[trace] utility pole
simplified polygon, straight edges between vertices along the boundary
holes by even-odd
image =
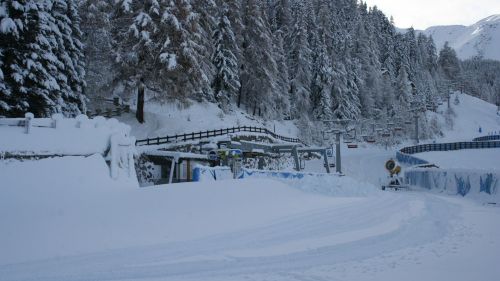
[[[341,132],[337,130],[336,135],[336,171],[338,174],[342,174],[341,167]]]

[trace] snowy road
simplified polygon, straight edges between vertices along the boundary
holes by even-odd
[[[199,239],[122,249],[11,265],[0,265],[1,280],[380,280],[402,280],[398,278],[386,278],[398,274],[406,280],[452,280],[472,280],[493,280],[500,272],[496,264],[499,259],[500,208],[479,206],[459,198],[440,197],[418,192],[401,193],[383,193],[363,198],[330,198],[329,206],[277,219],[270,223],[238,231],[209,236]]]

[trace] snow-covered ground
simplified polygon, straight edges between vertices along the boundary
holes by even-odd
[[[444,169],[451,168],[481,170],[500,170],[500,149],[471,149],[469,150],[450,151],[440,152],[430,152],[415,154],[416,157],[426,160],[431,163],[435,164]]]
[[[500,208],[473,200],[422,191],[382,192],[377,188],[387,177],[383,163],[394,156],[394,150],[362,145],[359,149],[347,149],[343,144],[342,167],[345,177],[308,177],[304,180],[278,180],[267,178],[255,178],[139,188],[134,180],[127,177],[111,180],[107,166],[100,152],[89,157],[80,156],[53,158],[35,161],[0,160],[0,280],[215,280],[219,281],[258,280],[454,280],[496,280],[500,273]],[[138,137],[155,133],[159,135],[242,125],[258,125],[259,121],[239,119],[238,113],[221,118],[217,108],[198,104],[186,111],[176,112],[176,108],[159,107],[145,126],[132,126]],[[457,117],[453,130],[446,131],[442,141],[470,140],[474,137],[500,130],[499,119],[493,106],[468,96],[460,95],[460,104],[454,107]],[[421,156],[445,166],[490,156],[483,169],[498,167],[491,149],[443,154],[430,153]],[[276,125],[277,133],[293,136],[297,134],[295,126],[290,122]],[[324,172],[323,161],[317,160],[306,162],[306,171]],[[31,142],[20,140],[18,144],[11,140],[9,150]],[[48,145],[46,139],[37,138],[42,144],[37,148]],[[11,133],[20,138],[28,137],[16,131]],[[179,119],[172,117],[178,114],[183,117]],[[491,196],[499,198],[498,191]],[[477,132],[480,125],[484,133]],[[479,165],[478,161],[466,165]]]
[[[144,189],[137,189],[79,181],[75,183],[40,179],[48,185],[31,185],[12,179],[0,189],[0,221],[2,225],[0,235],[0,275],[3,280],[402,280],[494,280],[500,273],[497,263],[499,259],[500,208],[483,206],[456,197],[442,197],[422,192],[371,192],[363,196],[329,196],[297,189],[284,183],[267,179],[231,180],[200,184],[183,184]],[[373,187],[365,184],[352,185],[353,190]],[[2,179],[10,171],[1,167]]]
[[[492,15],[470,26],[455,25],[449,26],[433,26],[422,32],[428,36],[432,36],[439,51],[444,46],[445,42],[449,42],[450,47],[454,48],[457,52],[458,57],[462,59],[468,59],[480,55],[486,59],[500,60],[500,52],[498,48],[500,44],[500,15]]]
[[[497,106],[466,94],[452,94],[450,100],[451,106],[455,114],[452,128],[446,128],[446,123],[443,115],[439,115],[440,122],[444,129],[443,131],[445,136],[436,142],[447,142],[470,141],[474,138],[487,135],[495,132],[500,134],[500,117],[497,113]],[[447,110],[447,104],[446,102],[439,107],[439,111],[443,113]],[[457,96],[459,101],[458,106],[454,103]]]
[[[168,135],[181,134],[195,132],[244,126],[264,127],[274,131],[278,134],[289,137],[296,137],[298,134],[298,130],[293,121],[264,121],[245,112],[236,108],[231,113],[224,113],[217,105],[210,103],[194,103],[189,106],[182,106],[177,103],[171,103],[159,104],[155,102],[148,102],[145,106],[145,124],[139,124],[134,114],[126,114],[119,118],[119,120],[131,126],[133,135],[139,139],[160,137]]]

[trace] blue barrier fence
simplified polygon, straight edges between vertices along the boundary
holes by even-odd
[[[426,169],[416,168],[405,171],[405,179],[407,183],[413,186],[417,186],[428,189],[440,190],[448,194],[465,196],[470,195],[478,195],[482,194],[489,195],[496,195],[499,187],[500,187],[500,174],[477,171],[456,170],[452,169],[448,170],[434,169]]]
[[[396,158],[398,162],[406,164],[412,166],[418,165],[429,164],[429,162],[427,161],[411,155],[402,153],[398,151],[396,154]]]

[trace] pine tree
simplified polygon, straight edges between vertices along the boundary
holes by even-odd
[[[79,18],[74,1],[66,1],[46,0],[40,1],[24,0],[26,1],[2,2],[2,13],[0,39],[2,51],[2,71],[4,80],[3,85],[1,109],[0,115],[17,116],[29,111],[35,113],[36,116],[46,116],[56,112],[61,112],[67,115],[75,115],[84,110],[84,103],[82,94],[84,70],[84,65],[79,38]]]
[[[296,2],[293,8],[294,22],[290,37],[291,37],[289,57],[289,65],[291,104],[292,117],[299,118],[304,112],[308,112],[310,108],[310,87],[312,79],[312,53],[308,38],[309,36],[309,32],[307,28],[308,20],[306,17],[305,7],[303,2]]]
[[[215,51],[212,57],[213,64],[215,65],[216,70],[214,79],[212,83],[216,99],[225,111],[230,104],[236,100],[237,94],[240,87],[237,59],[233,52],[237,49],[234,34],[231,27],[231,24],[227,16],[229,9],[227,5],[224,5],[220,14],[218,24],[213,36]]]
[[[111,13],[113,6],[113,0],[85,0],[80,4],[79,11],[81,18],[82,37],[84,40],[84,53],[86,69],[86,77],[85,75],[86,86],[85,91],[88,97],[95,96],[107,96],[113,91],[114,81],[116,74],[116,70],[114,66],[112,42],[111,29],[112,31]]]
[[[244,24],[243,61],[241,75],[242,90],[239,98],[246,107],[254,115],[278,116],[280,113],[276,112],[272,97],[275,92],[276,86],[275,82],[278,75],[278,70],[274,56],[274,52],[269,23],[259,1],[255,0],[246,0],[244,19]]]
[[[459,77],[460,71],[460,63],[457,57],[455,50],[451,48],[447,41],[441,51],[440,50],[439,56],[438,63],[446,79],[452,81],[456,81]]]
[[[412,90],[411,83],[408,78],[408,74],[406,72],[405,68],[401,68],[399,74],[397,78],[396,91],[396,99],[398,104],[399,110],[400,113],[408,110],[409,106],[410,106]]]
[[[312,91],[311,96],[311,100],[313,107],[313,115],[315,119],[322,120],[333,119],[331,94],[332,92],[332,79],[335,74],[325,46],[325,36],[324,34],[318,42],[314,62],[314,74],[311,89]]]

